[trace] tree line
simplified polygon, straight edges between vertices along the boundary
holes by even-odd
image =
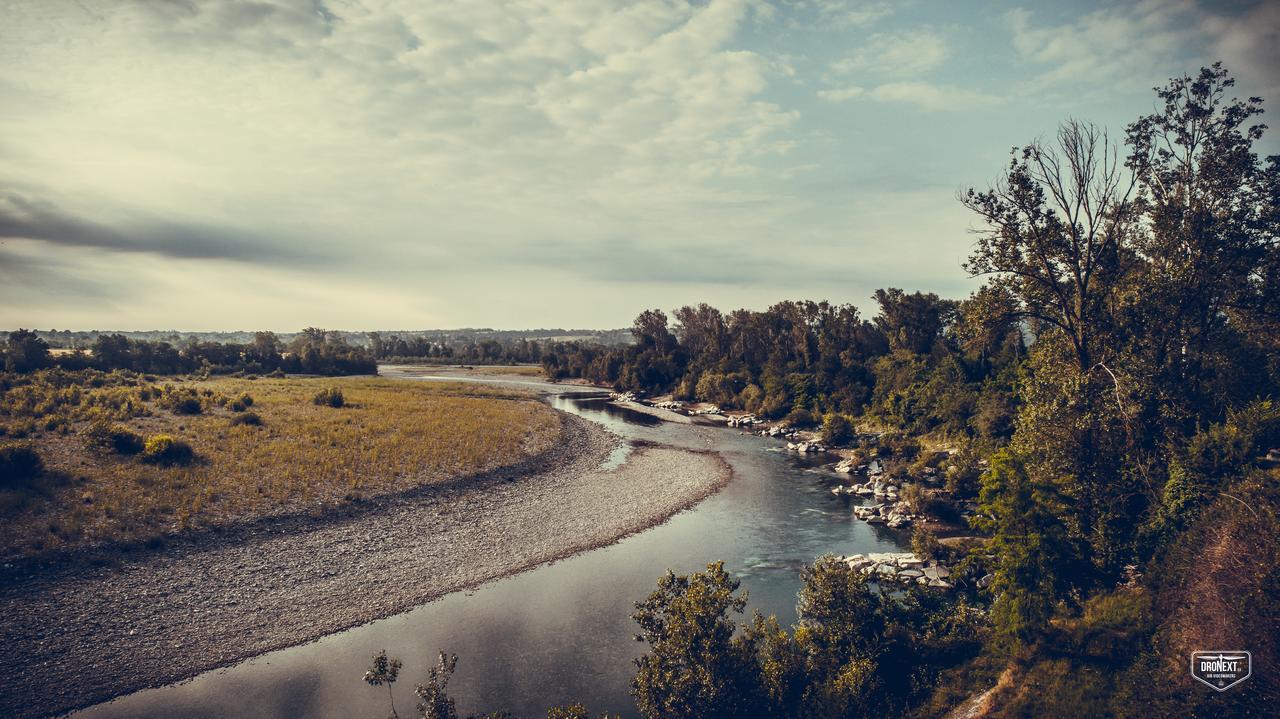
[[[542,346],[537,339],[521,338],[504,341],[493,339],[454,341],[422,335],[392,335],[385,337],[379,332],[369,332],[368,337],[368,348],[376,359],[391,362],[417,362],[433,364],[472,364],[485,365],[508,364],[539,364],[542,359]]]
[[[131,339],[121,334],[97,335],[88,351],[80,349],[53,355],[47,342],[36,333],[25,329],[10,332],[0,354],[0,361],[6,371],[22,373],[55,367],[71,371],[89,369],[104,371],[123,370],[154,374],[177,374],[203,372],[214,374],[246,373],[267,374],[274,372],[328,375],[377,374],[377,360],[367,348],[349,345],[341,334],[317,328],[306,328],[286,345],[273,332],[257,332],[249,344],[200,341],[177,347],[168,342]]]

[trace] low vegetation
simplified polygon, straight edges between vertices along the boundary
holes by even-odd
[[[559,416],[529,394],[492,387],[450,383],[412,383],[373,379],[218,379],[178,382],[130,372],[67,371],[54,368],[23,374],[0,374],[0,504],[7,530],[0,548],[7,557],[103,542],[146,539],[188,529],[224,524],[276,513],[309,511],[464,476],[520,461],[551,446],[559,435]]]
[[[332,387],[327,387],[316,394],[312,400],[313,404],[320,406],[327,406],[333,408],[340,408],[344,406],[346,401],[343,393],[340,388]]]

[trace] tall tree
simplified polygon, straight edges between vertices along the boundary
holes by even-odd
[[[1138,201],[1145,222],[1135,247],[1145,261],[1133,323],[1147,325],[1158,323],[1162,331],[1141,333],[1137,348],[1157,381],[1145,399],[1146,415],[1154,420],[1161,415],[1174,424],[1166,429],[1182,434],[1192,432],[1200,420],[1220,421],[1228,404],[1248,401],[1263,389],[1263,379],[1249,372],[1261,353],[1247,348],[1274,331],[1280,318],[1280,291],[1275,288],[1280,262],[1280,215],[1276,212],[1280,186],[1277,157],[1261,162],[1253,149],[1266,127],[1256,120],[1262,112],[1261,98],[1240,99],[1227,97],[1235,82],[1219,62],[1193,76],[1176,77],[1156,92],[1164,108],[1131,124],[1127,130],[1132,151],[1129,160],[1140,182]],[[1233,377],[1248,377],[1244,384],[1223,383]]]
[[[1005,177],[984,193],[969,189],[960,200],[983,219],[987,227],[978,233],[977,245],[964,267],[973,276],[991,276],[993,285],[1007,290],[1020,301],[1019,314],[1062,332],[1071,345],[1080,374],[1087,373],[1099,359],[1100,339],[1108,324],[1109,299],[1123,270],[1134,217],[1133,196],[1137,180],[1124,164],[1119,148],[1110,142],[1106,132],[1090,124],[1071,120],[1060,127],[1055,144],[1033,143],[1014,151]]]
[[[928,353],[936,340],[940,338],[943,330],[954,318],[956,302],[939,298],[937,294],[916,292],[909,294],[898,288],[878,289],[873,296],[880,308],[880,313],[875,319],[875,325],[886,335],[891,349],[897,350],[901,349],[920,354]]]

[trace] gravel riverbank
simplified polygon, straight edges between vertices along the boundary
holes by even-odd
[[[281,519],[170,542],[159,548],[127,552],[106,552],[35,571],[20,567],[0,567],[0,668],[0,714],[19,718],[53,715],[147,687],[162,685],[275,649],[294,645],[408,609],[436,597],[612,542],[653,525],[719,489],[730,477],[729,467],[718,455],[658,445],[636,447],[619,468],[600,469],[620,440],[591,422],[564,414],[562,442],[525,465],[454,483],[367,502],[338,514]]]

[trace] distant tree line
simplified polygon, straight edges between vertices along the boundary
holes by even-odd
[[[471,364],[484,365],[507,364],[539,364],[542,358],[542,345],[535,339],[521,338],[502,341],[495,339],[476,340],[468,337],[460,341],[420,334],[407,336],[393,335],[385,337],[379,332],[369,332],[368,337],[368,348],[376,359],[391,362],[418,362],[434,364]]]
[[[11,332],[0,354],[0,361],[6,371],[23,373],[56,366],[69,370],[94,369],[105,371],[124,370],[155,374],[178,374],[200,372],[223,374],[238,372],[265,374],[275,372],[330,375],[377,374],[377,361],[368,349],[349,345],[340,334],[316,328],[306,328],[286,345],[272,332],[258,332],[251,343],[194,342],[178,348],[168,342],[132,339],[120,334],[98,335],[89,349],[53,354],[47,342],[36,333],[24,328]]]

